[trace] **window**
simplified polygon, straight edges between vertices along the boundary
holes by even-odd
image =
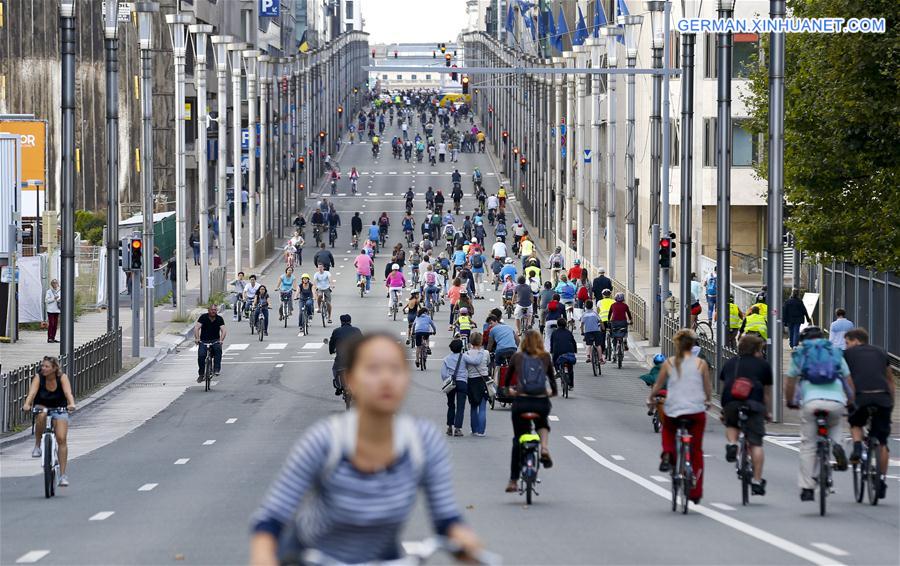
[[[417,80],[417,76],[414,74],[412,74],[410,78],[410,80],[414,80],[413,81]]]
[[[396,74],[396,79],[399,81],[403,80],[402,77],[402,75],[398,74],[397,76]]]
[[[345,20],[353,20],[354,3],[352,0],[347,0],[345,4]]]
[[[745,128],[745,120],[732,119],[732,167],[750,167],[756,164],[759,158],[759,139]],[[705,118],[703,129],[703,167],[715,167],[717,163],[717,118]]]
[[[431,75],[430,74],[426,74],[425,76],[425,80],[428,81],[432,80],[431,79]]]
[[[383,80],[388,80],[388,76],[389,75],[385,74],[381,76]]]
[[[747,77],[752,67],[756,64],[754,60],[759,50],[759,39],[758,34],[733,34],[732,61],[732,78],[742,79]],[[704,72],[704,78],[717,78],[717,63],[716,34],[707,34],[704,58],[705,67]]]
[[[345,31],[352,31],[353,29],[353,24],[348,22],[348,23],[345,24]]]

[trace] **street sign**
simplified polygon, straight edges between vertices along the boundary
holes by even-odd
[[[280,0],[259,0],[259,17],[276,17],[280,16]]]
[[[567,148],[563,145],[561,148],[561,155],[563,158],[566,157],[567,153]]]
[[[117,18],[119,23],[127,23],[131,21],[131,14],[134,9],[134,2],[120,2],[118,4]],[[106,13],[106,4],[104,1],[101,5],[101,13],[103,21],[105,21]]]
[[[565,136],[567,132],[567,129],[565,124],[560,124],[559,129],[560,127],[560,134],[563,136]]]
[[[591,163],[592,157],[592,150],[590,149],[585,149],[584,152],[584,163],[588,164]]]

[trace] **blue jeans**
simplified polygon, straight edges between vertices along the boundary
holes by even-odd
[[[789,323],[788,325],[789,343],[791,348],[795,348],[799,342],[800,329],[801,323]]]
[[[203,375],[205,367],[205,360],[208,348],[212,348],[214,359],[214,372],[221,372],[222,350],[221,343],[217,342],[209,346],[201,342],[198,346],[198,361],[199,375]]]
[[[268,308],[264,307],[257,307],[254,311],[253,315],[254,317],[254,321],[258,319],[259,313],[261,311],[263,315],[264,321],[264,332],[268,332],[269,317]]]
[[[707,310],[708,320],[710,323],[712,321],[716,305],[717,299],[716,295],[707,295],[706,297],[708,308]]]
[[[453,426],[456,429],[461,429],[463,424],[467,396],[468,392],[467,381],[463,380],[457,380],[455,390],[447,394],[447,402],[448,406],[447,417],[447,427]],[[463,367],[461,371],[466,371]]]
[[[470,401],[470,425],[473,433],[485,434],[486,424],[487,397],[483,397],[479,403],[475,404]]]
[[[300,308],[306,307],[307,318],[311,318],[313,314],[314,310],[314,303],[311,297],[304,300],[302,298],[299,300]],[[302,318],[298,316],[298,326],[300,326],[302,322]]]
[[[371,277],[372,276],[368,275],[357,274],[357,281],[359,282],[360,277],[364,277],[366,282],[366,286],[365,288],[367,292],[370,291],[371,285]]]

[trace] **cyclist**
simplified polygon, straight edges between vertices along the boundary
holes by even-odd
[[[299,307],[302,309],[306,309],[307,318],[311,318],[314,311],[314,299],[315,289],[311,281],[311,277],[308,273],[304,273],[301,277],[301,281],[298,287],[297,292],[299,303]],[[302,324],[302,317],[298,317],[298,325]]]
[[[302,265],[302,248],[305,244],[305,240],[302,234],[300,229],[297,229],[294,234],[289,241],[293,245],[295,249],[296,255],[296,265]]]
[[[245,275],[243,271],[239,271],[236,279],[230,282],[234,290],[235,299],[233,305],[233,320],[235,321],[239,320],[238,305],[238,298],[243,300],[244,296],[244,290],[247,285],[247,281],[243,280]]]
[[[452,190],[451,196],[454,202],[454,208],[459,211],[461,201],[463,196],[463,192],[459,185],[455,185]]]
[[[326,249],[326,243],[322,242],[320,245],[320,250],[316,254],[313,261],[315,266],[323,266],[327,272],[331,267],[335,265],[335,260],[333,255],[330,251]]]
[[[516,329],[518,333],[523,330],[521,326],[523,319],[527,318],[531,313],[531,309],[533,301],[533,294],[531,286],[527,283],[524,275],[520,275],[517,280],[517,284],[515,288],[515,293],[516,307],[514,316],[516,320]]]
[[[410,242],[414,239],[413,233],[414,231],[414,219],[409,210],[410,207],[407,207],[407,213],[402,220],[402,226],[404,234]]]
[[[705,412],[710,405],[712,390],[708,364],[691,352],[697,341],[695,333],[688,329],[681,329],[672,337],[676,353],[662,365],[660,372],[647,400],[647,407],[653,407],[656,403],[656,397],[663,388],[667,390],[666,400],[664,405],[666,417],[663,421],[662,440],[662,452],[659,468],[660,472],[668,472],[676,460],[675,455],[677,424],[678,419],[685,419],[691,421],[687,431],[693,438],[690,457],[692,462],[695,480],[688,497],[696,504],[702,498],[704,460],[702,446],[706,417]]]
[[[428,239],[432,238],[434,230],[431,221],[431,216],[430,211],[423,221],[420,226],[423,239]]]
[[[739,410],[741,406],[746,405],[748,409],[746,428],[746,438],[749,445],[753,471],[751,490],[754,495],[765,495],[766,481],[762,478],[764,461],[763,440],[765,433],[765,421],[772,419],[767,409],[771,400],[772,375],[771,367],[763,356],[765,340],[757,336],[744,335],[738,343],[738,357],[729,359],[724,365],[719,374],[723,420],[726,427],[726,462],[735,462],[737,458],[740,427]],[[735,382],[738,378],[749,379],[752,383],[752,388],[746,398],[736,399],[732,394]]]
[[[222,347],[227,333],[224,320],[218,313],[218,305],[210,303],[206,312],[199,317],[194,326],[194,340],[198,347],[198,383],[203,381],[207,348],[206,343],[214,342],[211,346],[214,356],[214,363],[213,374],[219,376],[221,369]]]
[[[340,321],[340,326],[334,329],[328,343],[329,345],[329,353],[335,356],[332,370],[333,374],[333,386],[335,389],[335,395],[338,396],[344,392],[338,376],[348,365],[348,359],[353,355],[348,349],[349,343],[356,339],[362,335],[359,329],[351,325],[351,316],[348,314],[342,314],[339,319]]]
[[[337,238],[338,229],[341,225],[341,221],[339,213],[332,207],[328,216],[329,236],[336,240]]]
[[[373,243],[373,247],[377,246],[380,239],[380,231],[376,220],[373,220],[371,225],[368,230],[368,240]]]
[[[388,231],[390,225],[390,221],[387,213],[383,211],[378,221],[379,232],[382,237],[386,240],[387,239]]]
[[[355,167],[351,167],[351,171],[349,175],[351,186],[351,190],[353,194],[356,194],[358,189],[359,173]]]
[[[885,498],[886,482],[883,477],[887,472],[889,458],[888,441],[891,430],[891,417],[896,391],[888,357],[882,349],[870,344],[868,332],[861,328],[855,328],[845,334],[846,349],[843,354],[853,378],[856,400],[856,410],[848,417],[854,444],[850,458],[850,462],[859,462],[861,457],[863,436],[863,429],[868,419],[870,407],[874,408],[869,434],[879,441],[881,451],[879,461],[881,468],[878,472],[882,475],[878,497]]]
[[[486,238],[486,231],[482,220],[480,216],[476,216],[474,224],[474,239],[480,243],[484,243]]]
[[[320,239],[324,228],[325,221],[324,212],[320,209],[316,209],[313,213],[310,220],[315,230]]]
[[[470,334],[475,325],[470,315],[469,308],[462,306],[459,309],[459,315],[456,320],[456,329],[464,343],[467,342]]]
[[[482,174],[479,168],[475,166],[473,173],[473,185],[476,189],[482,185]]]
[[[488,212],[488,219],[492,226],[496,217],[496,213],[499,206],[499,200],[496,195],[493,193],[487,197],[486,204]]]
[[[407,211],[411,211],[413,208],[413,202],[415,194],[412,188],[410,186],[405,194],[405,207]]]
[[[551,346],[550,350],[552,359],[558,374],[564,363],[568,363],[572,364],[573,368],[577,361],[577,343],[574,336],[567,326],[563,317],[560,322],[552,332],[550,340]],[[569,384],[569,389],[574,389],[574,374],[572,380]]]
[[[257,279],[255,275],[251,275],[249,278],[249,284],[244,286],[243,296],[245,307],[245,309],[250,310],[250,306],[253,302],[257,293],[261,286],[262,285],[257,284]]]
[[[599,305],[600,301],[604,298],[604,291],[608,290],[612,292],[612,280],[606,276],[604,267],[600,267],[598,270],[598,274],[592,282],[592,293],[594,301]]]
[[[411,280],[410,282],[411,286],[420,285],[420,266],[423,260],[422,253],[418,244],[416,244],[411,252],[409,260],[411,269]]]
[[[279,290],[283,301],[287,298],[292,303],[294,295],[296,294],[297,286],[297,280],[293,273],[293,269],[289,267],[285,271],[285,273],[279,277]],[[282,320],[287,313],[283,313],[279,312],[279,320]]]
[[[550,429],[548,419],[550,408],[549,397],[557,395],[554,367],[550,355],[544,350],[542,338],[537,331],[528,330],[521,344],[521,350],[513,355],[510,360],[510,383],[515,383],[515,394],[512,405],[513,435],[513,445],[510,464],[510,480],[505,490],[509,493],[516,492],[521,466],[521,457],[519,437],[531,431],[531,424],[520,415],[526,413],[536,413],[540,416],[533,423],[541,439],[540,460],[542,465],[549,470],[553,465],[548,446]],[[491,338],[496,329],[505,325],[500,324],[491,331]],[[546,390],[549,381],[550,395]]]
[[[432,334],[436,334],[436,326],[433,320],[428,313],[427,308],[420,308],[413,322],[413,333],[414,345],[417,349],[424,341],[430,355],[431,349],[428,344],[429,339]],[[417,368],[419,365],[418,356],[415,363]]]
[[[615,301],[609,310],[608,318],[610,331],[615,332],[618,328],[623,328],[627,331],[628,325],[633,323],[632,314],[629,307],[625,301],[624,293],[617,293],[615,297]],[[627,338],[623,342],[624,351],[629,350]],[[693,339],[696,341],[696,337]]]
[[[743,322],[744,314],[734,302],[734,294],[729,295],[728,312],[728,338],[727,343],[729,347],[734,347],[736,338]],[[719,312],[720,309],[717,308],[714,316],[714,320],[718,320]]]
[[[801,490],[800,501],[813,501],[816,486],[815,473],[816,469],[817,413],[823,412],[827,414],[828,434],[832,441],[832,451],[837,464],[835,469],[846,470],[847,459],[842,447],[843,431],[843,416],[847,403],[853,401],[853,385],[847,363],[840,349],[834,347],[818,326],[808,326],[801,333],[799,346],[794,350],[785,382],[785,396],[789,408],[801,408],[800,447],[800,471],[798,477]]]
[[[37,374],[33,376],[22,409],[29,413],[33,407],[44,407],[48,411],[37,414],[35,418],[35,431],[42,431],[46,429],[46,418],[55,420],[54,431],[58,445],[57,452],[60,470],[59,486],[64,487],[70,485],[67,473],[67,456],[68,452],[67,437],[69,414],[61,410],[74,411],[76,407],[69,377],[62,371],[57,358],[46,355],[41,362]],[[42,456],[41,434],[36,433],[32,457],[37,458]]]
[[[374,262],[365,250],[361,250],[361,251],[354,261],[354,266],[357,271],[357,284],[361,284],[364,280],[365,288],[365,292],[369,293],[371,289],[371,278],[374,267]]]
[[[386,278],[385,282],[385,286],[388,290],[389,299],[388,304],[389,309],[388,314],[388,318],[392,318],[391,310],[399,300],[406,282],[398,264],[395,263],[391,265],[391,271]]]
[[[761,312],[758,305],[753,305],[747,315],[743,320],[740,327],[739,334],[744,335],[748,333],[756,333],[766,341],[768,337],[768,332],[767,319]]]
[[[554,293],[547,305],[544,334],[544,338],[545,350],[549,350],[551,344],[550,340],[555,329],[560,324],[560,319],[564,320],[565,314],[565,307],[560,301],[559,293]]]
[[[351,219],[351,227],[352,237],[357,238],[362,232],[363,225],[362,223],[362,219],[359,212],[355,212],[353,217]]]
[[[252,303],[253,321],[259,320],[258,319],[260,312],[264,319],[264,335],[268,337],[269,309],[269,304],[270,298],[266,285],[260,285],[256,293]]]
[[[565,259],[561,252],[561,247],[557,246],[553,254],[549,257],[548,262],[551,269],[552,279],[554,285],[558,284],[560,273],[565,271]]]
[[[497,195],[499,203],[499,210],[502,211],[505,207],[507,196],[506,189],[502,186],[500,186]]]
[[[421,301],[418,289],[414,289],[410,292],[410,296],[402,311],[407,315],[408,329],[406,344],[409,345],[412,339],[413,324],[418,313],[418,311],[421,305]]]
[[[284,255],[285,265],[289,267],[293,266],[295,259],[297,249],[293,243],[292,240],[288,240],[283,248]]]
[[[313,282],[316,288],[316,299],[318,312],[325,310],[329,325],[332,321],[331,293],[335,285],[330,273],[323,264],[319,264],[317,270],[313,276]]]
[[[433,210],[435,202],[435,194],[433,189],[430,185],[425,193],[426,207],[429,210]]]
[[[577,290],[574,284],[568,281],[567,275],[562,274],[560,277],[560,281],[554,290],[560,295],[561,302],[566,306],[567,310],[573,307]]]
[[[603,336],[602,337],[600,318],[598,314],[594,309],[593,300],[586,300],[585,307],[581,322],[581,331],[584,337],[587,354],[587,362],[591,363],[592,346],[597,345],[600,357],[599,363],[604,364],[603,352],[604,344],[602,340]]]
[[[440,294],[442,286],[439,280],[439,274],[435,272],[433,265],[429,264],[424,275],[425,293],[425,301],[426,307],[430,308],[435,302],[440,300]]]
[[[461,182],[461,175],[458,169],[454,169],[454,171],[451,176],[451,180],[454,186],[454,187],[460,184]]]
[[[577,285],[582,279],[584,270],[581,266],[581,260],[577,258],[573,261],[574,265],[569,270],[567,275],[568,279],[572,284]]]

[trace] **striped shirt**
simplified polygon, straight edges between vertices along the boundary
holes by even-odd
[[[358,563],[396,559],[402,555],[398,541],[403,528],[413,510],[420,485],[424,488],[434,527],[439,534],[444,534],[451,525],[462,520],[453,493],[448,446],[432,423],[416,419],[415,424],[421,440],[422,461],[418,469],[407,448],[386,469],[372,473],[362,472],[355,468],[347,455],[342,457],[328,477],[322,475],[328,461],[332,436],[328,422],[322,421],[311,427],[294,446],[287,460],[252,519],[252,531],[267,532],[278,538],[286,524],[296,520],[296,539],[292,542],[306,549],[315,549],[336,560],[346,563]]]

